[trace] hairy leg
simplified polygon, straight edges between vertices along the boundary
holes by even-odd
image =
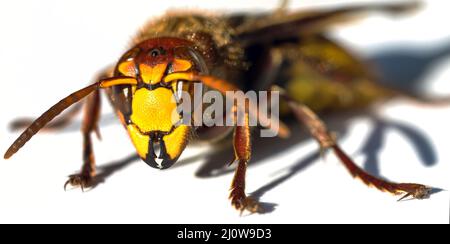
[[[251,213],[262,212],[263,210],[257,201],[245,195],[245,178],[247,166],[251,156],[251,134],[248,122],[249,120],[249,116],[247,112],[244,117],[244,124],[242,127],[239,123],[235,128],[233,142],[235,158],[230,164],[237,162],[237,165],[234,176],[231,186],[230,193],[229,197],[233,206],[242,213],[245,209],[251,212]]]
[[[320,145],[321,150],[332,149],[335,154],[348,170],[353,177],[359,177],[367,186],[373,186],[382,191],[386,191],[396,195],[405,194],[400,200],[406,197],[411,196],[418,199],[422,199],[429,196],[431,189],[421,184],[407,183],[395,183],[384,180],[371,175],[355,164],[351,158],[341,149],[332,133],[329,132],[326,126],[314,112],[306,106],[292,99],[281,90],[282,95],[287,101],[289,106],[294,113],[298,120],[305,124],[313,137],[315,138]],[[280,90],[280,88],[276,88],[276,89]]]
[[[81,187],[83,191],[84,188],[92,185],[96,173],[95,168],[95,159],[93,149],[91,136],[92,132],[96,132],[99,137],[98,123],[100,110],[100,94],[99,90],[97,90],[87,98],[85,106],[83,122],[82,126],[83,142],[83,164],[80,173],[69,176],[69,180],[65,183],[64,187],[66,190],[67,184],[76,187]]]

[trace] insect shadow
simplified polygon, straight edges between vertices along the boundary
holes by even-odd
[[[380,75],[381,83],[399,88],[420,95],[423,93],[423,86],[426,85],[426,77],[430,70],[450,55],[450,39],[427,44],[425,48],[424,45],[400,45],[393,45],[385,48],[371,55],[367,58],[368,62],[374,66]]]

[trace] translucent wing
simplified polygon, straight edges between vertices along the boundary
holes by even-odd
[[[262,14],[254,16],[241,15],[237,15],[229,17],[228,21],[236,30],[236,35],[241,42],[248,45],[299,36],[300,35],[323,32],[333,25],[342,23],[359,17],[363,14],[373,12],[378,12],[392,14],[397,14],[406,12],[415,9],[420,5],[417,1],[412,2],[388,4],[388,3],[362,5],[358,6],[342,7],[333,9],[300,11],[291,13],[283,10],[278,11],[272,14]]]

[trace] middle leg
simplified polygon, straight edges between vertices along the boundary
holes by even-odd
[[[229,197],[233,206],[242,213],[245,209],[253,213],[262,212],[263,210],[257,201],[250,197],[246,196],[245,191],[245,180],[247,165],[250,159],[251,155],[251,134],[249,126],[249,116],[247,111],[244,116],[243,126],[239,122],[235,128],[233,142],[235,158],[230,164],[237,162],[237,165],[232,183],[230,190],[230,195]]]

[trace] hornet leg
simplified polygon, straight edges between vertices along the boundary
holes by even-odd
[[[325,125],[311,109],[304,105],[293,100],[281,91],[284,98],[288,101],[288,105],[294,113],[298,120],[305,124],[313,137],[318,141],[322,150],[331,149],[348,170],[353,177],[359,177],[367,186],[373,186],[382,191],[386,191],[396,195],[405,194],[399,201],[409,196],[418,199],[423,199],[428,197],[431,190],[430,188],[420,184],[408,183],[404,184],[390,182],[371,175],[355,164],[351,158],[343,151],[337,143],[334,136],[330,133]]]
[[[237,162],[237,165],[231,186],[229,199],[230,198],[232,206],[233,206],[242,213],[245,209],[251,212],[251,213],[262,212],[263,210],[259,203],[245,194],[245,178],[247,166],[251,156],[251,140],[250,142],[251,135],[249,125],[249,116],[247,111],[244,116],[244,125],[239,124],[235,127],[233,143],[234,149],[235,158],[230,164]]]
[[[95,161],[93,149],[92,144],[92,140],[91,136],[92,132],[96,132],[99,137],[98,128],[98,124],[100,108],[100,95],[99,90],[97,90],[87,98],[84,112],[84,116],[82,124],[83,144],[83,164],[80,173],[69,176],[69,180],[65,183],[64,188],[66,189],[67,185],[70,185],[74,187],[81,187],[82,190],[87,187],[91,187],[94,182],[95,172],[96,174],[95,165]]]

